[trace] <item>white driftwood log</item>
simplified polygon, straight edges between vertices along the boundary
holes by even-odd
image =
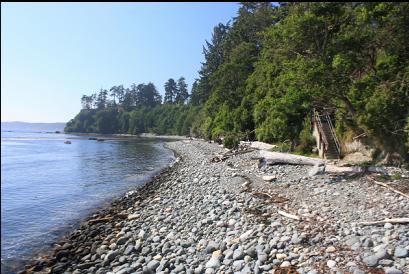
[[[274,145],[262,142],[256,141],[250,143],[250,147],[253,148],[263,150],[269,150],[277,146],[275,145]]]
[[[296,220],[300,220],[300,217],[296,216],[297,215],[290,214],[286,212],[279,210],[278,211],[279,214],[288,218],[294,219]]]
[[[409,218],[391,218],[393,219],[388,219],[377,221],[373,221],[363,222],[357,223],[360,225],[378,225],[387,223],[396,224],[405,224],[409,223]]]
[[[263,180],[268,182],[275,181],[277,178],[277,176],[273,175],[266,175],[262,177]]]
[[[260,155],[265,161],[268,165],[281,164],[305,165],[309,165],[313,166],[318,165],[324,165],[324,162],[321,160],[304,156],[295,155],[286,153],[274,152],[267,151],[263,150],[260,150]]]
[[[350,173],[352,174],[361,173],[365,171],[362,167],[356,166],[351,166],[347,167],[343,166],[337,166],[333,164],[327,164],[326,167],[325,171],[331,173]]]

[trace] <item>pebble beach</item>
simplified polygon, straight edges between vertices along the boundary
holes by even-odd
[[[166,143],[167,147],[175,152],[178,160],[143,186],[130,192],[82,222],[80,226],[58,242],[48,254],[44,254],[19,273],[115,273],[119,274],[138,273],[300,273],[306,274],[329,273],[385,273],[390,274],[409,273],[409,224],[384,223],[376,225],[362,225],[363,222],[409,217],[409,199],[371,182],[366,176],[334,176],[330,174],[309,175],[310,166],[294,165],[260,165],[258,150],[232,156],[224,161],[212,162],[214,156],[226,150],[216,144],[198,140],[184,140]],[[403,176],[395,183],[405,192],[409,186],[409,175],[407,170],[399,170]],[[274,180],[265,180],[262,176],[271,176]]]

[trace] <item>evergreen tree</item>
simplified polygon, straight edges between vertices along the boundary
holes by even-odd
[[[124,97],[125,93],[125,89],[124,89],[123,85],[119,85],[118,87],[117,85],[116,96],[118,100],[118,104],[121,105],[123,104]]]
[[[99,93],[98,94],[96,104],[98,109],[104,109],[106,107],[107,103],[108,91],[105,89],[103,89],[101,88]]]
[[[133,106],[134,99],[133,95],[130,89],[128,88],[127,87],[124,91],[124,95],[122,103],[122,105],[126,111],[127,111],[131,110],[132,104]]]
[[[189,96],[187,86],[188,88],[188,86],[185,81],[185,79],[184,77],[180,77],[178,80],[177,85],[177,92],[175,98],[175,103],[180,104],[184,104],[187,100]]]
[[[136,96],[136,101],[137,105],[141,105],[151,107],[161,103],[162,99],[159,93],[153,83],[149,82],[151,83],[145,84],[139,84],[136,88],[137,93]]]
[[[173,78],[171,78],[164,84],[165,90],[164,103],[171,104],[175,102],[175,97],[177,93],[177,84]]]
[[[191,90],[191,94],[189,103],[196,106],[200,104],[200,98],[198,92],[198,81],[197,79],[193,82]]]
[[[114,97],[113,98],[113,103],[115,106],[116,102],[116,98],[118,93],[118,87],[116,86],[114,86],[110,88],[110,96]]]

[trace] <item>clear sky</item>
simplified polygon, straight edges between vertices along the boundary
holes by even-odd
[[[220,22],[225,23],[237,15],[238,3],[1,3],[1,121],[51,122],[66,122],[77,114],[81,107],[80,99],[83,94],[91,94],[101,88],[108,89],[114,85],[122,84],[127,88],[133,83],[142,83],[153,82],[163,96],[164,90],[163,85],[167,79],[185,77],[190,89],[203,60],[202,47],[206,39],[210,40],[213,27]]]

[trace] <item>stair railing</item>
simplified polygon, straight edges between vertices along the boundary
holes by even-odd
[[[326,136],[323,130],[322,123],[319,115],[317,111],[314,110],[314,118],[317,124],[319,136],[320,141],[321,141],[321,139],[324,144],[324,152],[326,152],[329,146],[329,144],[326,138]]]
[[[330,131],[337,149],[338,157],[341,153],[340,146],[338,138],[337,138],[335,130],[330,117],[327,112],[325,115],[325,117],[326,119],[330,129]]]

